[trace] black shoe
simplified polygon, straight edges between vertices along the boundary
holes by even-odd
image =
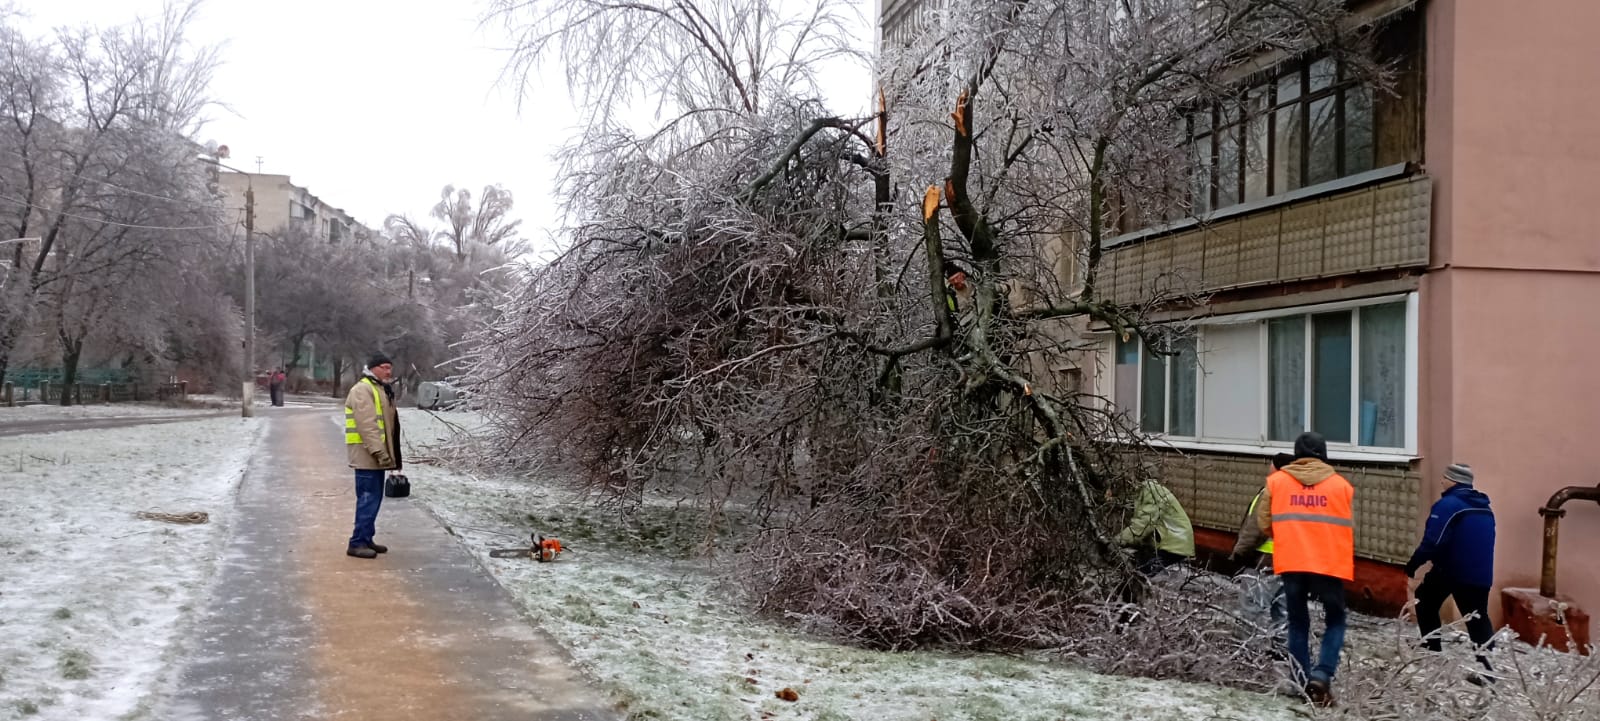
[[[1331,707],[1334,703],[1330,683],[1321,679],[1312,679],[1306,684],[1305,691],[1313,705],[1324,708]]]
[[[388,552],[388,546],[374,542],[370,542],[366,546],[379,554],[383,554]]]
[[[379,553],[372,548],[365,546],[354,546],[347,549],[347,555],[354,557],[368,559],[375,559]]]

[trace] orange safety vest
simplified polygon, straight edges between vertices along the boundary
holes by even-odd
[[[1306,486],[1289,474],[1281,470],[1268,477],[1267,488],[1271,498],[1271,529],[1275,550],[1273,564],[1275,573],[1296,572],[1314,573],[1350,581],[1354,580],[1354,547],[1353,486],[1337,472],[1313,486]]]

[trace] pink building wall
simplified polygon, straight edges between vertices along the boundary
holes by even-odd
[[[1472,463],[1498,514],[1496,581],[1499,586],[1538,586],[1543,524],[1536,509],[1561,486],[1600,484],[1600,124],[1600,45],[1592,33],[1600,24],[1600,3],[1589,0],[1433,0],[1427,3],[1427,89],[1425,166],[1435,181],[1432,267],[1422,282],[1421,387],[1423,473],[1432,480],[1452,461]],[[1600,606],[1600,505],[1570,504],[1561,535],[1560,589],[1593,614]],[[1431,481],[1423,490],[1430,504],[1438,490]]]

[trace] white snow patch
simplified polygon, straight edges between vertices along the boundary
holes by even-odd
[[[216,413],[218,408],[194,408],[155,404],[131,403],[69,406],[49,405],[44,404],[12,407],[0,407],[0,428],[6,424],[54,421],[59,420],[93,419],[144,418],[163,416],[178,417]]]
[[[626,531],[613,514],[582,505],[554,484],[536,479],[482,478],[437,468],[411,466],[413,496],[433,509],[542,627],[551,634],[636,718],[693,720],[744,719],[1011,721],[1074,719],[1295,719],[1289,700],[1203,685],[1098,675],[1059,662],[996,654],[884,653],[836,644],[756,619],[715,582],[714,560],[683,560],[676,552],[683,534],[693,534],[693,517],[663,505],[646,509]],[[525,546],[530,530],[558,536],[574,549],[554,564],[487,557],[490,548]],[[403,422],[411,457],[427,455],[421,446],[442,434],[443,424],[426,414],[407,410]],[[477,425],[471,415],[448,413],[440,417],[469,428]],[[793,704],[774,697],[783,688],[796,689],[801,699]]]
[[[200,601],[232,513],[235,492],[263,426],[256,420],[214,418],[178,423],[0,438],[0,665],[0,719],[118,719],[141,713],[165,673],[176,631]],[[137,519],[135,511],[175,512],[206,511],[211,522],[201,525],[176,525]]]

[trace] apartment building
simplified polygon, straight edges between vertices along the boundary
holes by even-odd
[[[1267,460],[1307,429],[1325,435],[1335,463],[1357,486],[1357,596],[1395,607],[1408,596],[1404,571],[1448,463],[1470,463],[1500,520],[1495,575],[1497,588],[1539,586],[1544,533],[1538,508],[1561,487],[1600,485],[1585,451],[1600,431],[1600,379],[1588,365],[1600,345],[1600,246],[1589,220],[1600,172],[1600,138],[1589,122],[1600,105],[1600,48],[1589,35],[1600,19],[1600,4],[1577,0],[1507,3],[1470,0],[1386,0],[1352,3],[1379,26],[1378,54],[1395,71],[1391,86],[1375,89],[1327,55],[1276,60],[1241,79],[1229,102],[1194,108],[1180,120],[1194,159],[1190,187],[1192,218],[1132,219],[1103,242],[1102,287],[1116,301],[1148,299],[1155,285],[1181,279],[1207,300],[1158,318],[1194,326],[1159,354],[1137,340],[1100,335],[1098,358],[1085,365],[1085,383],[1126,413],[1164,450],[1163,477],[1191,514],[1203,545],[1224,550],[1267,470]],[[1600,562],[1584,551],[1600,541],[1600,504],[1573,502],[1561,524],[1558,587],[1581,607],[1600,608]],[[916,30],[917,0],[885,0],[879,5],[882,43]]]
[[[288,175],[254,173],[222,172],[218,174],[218,189],[225,197],[225,209],[242,213],[244,206],[244,192],[247,187],[253,188],[255,199],[255,229],[264,233],[278,233],[290,228],[300,229],[328,242],[366,241],[376,237],[377,233],[359,222],[344,210],[326,203],[306,188],[294,184]]]

